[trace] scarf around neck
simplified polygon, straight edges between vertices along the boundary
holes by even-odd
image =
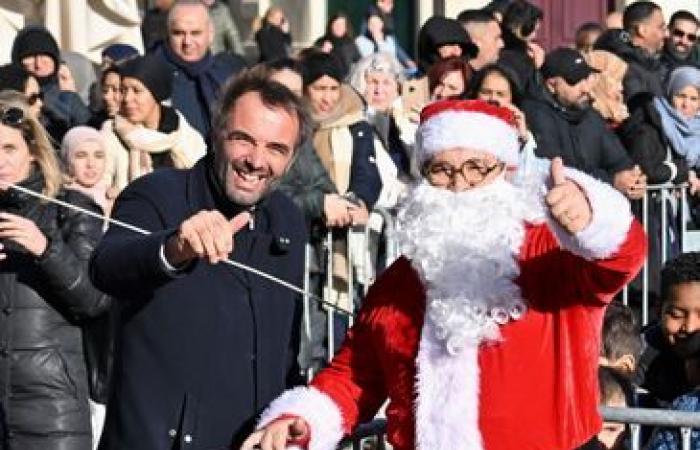
[[[672,147],[680,156],[684,157],[690,167],[700,167],[700,116],[696,116],[690,119],[684,117],[669,103],[667,99],[657,96],[654,100],[654,105],[660,116],[664,134],[669,141]]]
[[[194,62],[189,62],[185,61],[172,51],[172,50],[167,44],[162,46],[164,57],[172,64],[183,71],[186,76],[196,84],[198,96],[203,100],[208,107],[203,109],[209,114],[209,107],[215,103],[217,94],[220,84],[211,70],[215,63],[215,59],[209,50],[201,60]]]

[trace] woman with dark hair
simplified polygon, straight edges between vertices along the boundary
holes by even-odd
[[[507,66],[497,63],[483,67],[474,79],[471,97],[490,102],[509,109],[513,112],[518,128],[519,137],[521,145],[519,165],[514,175],[514,180],[522,183],[537,180],[538,175],[549,169],[549,165],[547,160],[535,157],[535,150],[537,145],[533,135],[528,129],[524,113],[517,107],[523,94],[518,75]]]
[[[544,61],[545,52],[536,42],[537,34],[543,18],[543,14],[541,9],[525,0],[514,0],[508,7],[504,15],[501,28],[504,45],[498,61],[508,65],[519,74],[522,81],[523,93],[539,96],[541,85],[537,71]]]
[[[427,74],[430,95],[433,100],[440,100],[450,98],[459,98],[465,95],[471,80],[472,72],[471,68],[465,60],[461,58],[450,58],[448,59],[438,60],[429,70]]]
[[[492,14],[500,24],[502,21],[506,11],[512,0],[492,0],[485,6],[484,6],[483,10]]]
[[[29,112],[27,107],[0,101],[0,228],[0,299],[2,342],[0,372],[0,402],[5,415],[9,449],[90,450],[92,446],[89,402],[89,379],[84,347],[86,343],[82,326],[109,309],[109,298],[93,287],[88,272],[88,260],[102,233],[102,222],[86,215],[68,210],[14,189],[14,185],[74,204],[95,212],[101,212],[100,208],[80,192],[62,189],[62,177],[57,159],[44,129]]]
[[[352,25],[348,16],[344,12],[339,12],[330,17],[327,25],[325,34],[315,42],[315,46],[324,52],[334,54],[343,64],[345,73],[348,73],[352,64],[358,61],[362,57],[355,42]]]
[[[386,34],[383,18],[377,8],[370,8],[367,13],[366,18],[366,30],[364,34],[358,36],[355,41],[361,57],[365,57],[375,53],[387,53],[398,59],[397,48],[397,44],[393,35]]]
[[[96,129],[100,129],[105,121],[114,118],[119,111],[121,102],[121,77],[117,65],[109,65],[102,71],[99,82],[99,98],[101,107],[98,111],[94,112],[90,120],[87,125]]]

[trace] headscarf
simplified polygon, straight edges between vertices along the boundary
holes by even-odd
[[[675,151],[685,158],[690,167],[700,167],[700,114],[689,119],[680,114],[673,106],[671,102],[672,97],[681,90],[689,86],[694,86],[700,94],[700,69],[689,66],[684,66],[676,69],[669,75],[667,86],[667,98],[655,97],[654,104],[661,117],[662,127],[666,137]]]

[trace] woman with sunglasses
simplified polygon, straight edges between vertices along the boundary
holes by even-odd
[[[0,384],[6,387],[0,393],[0,403],[7,421],[9,447],[14,449],[89,450],[92,444],[88,392],[88,381],[81,325],[109,309],[109,298],[92,287],[88,273],[88,258],[101,236],[101,221],[38,199],[12,187],[18,186],[98,212],[99,208],[82,193],[61,189],[62,178],[57,160],[43,127],[29,113],[27,106],[19,107],[0,100]]]
[[[22,67],[15,64],[0,65],[0,91],[9,90],[18,92],[24,95],[29,106],[29,112],[35,118],[39,118],[43,105],[43,96],[41,93],[39,84],[35,77],[33,76]]]

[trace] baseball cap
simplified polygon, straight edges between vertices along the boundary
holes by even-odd
[[[544,63],[540,70],[544,78],[547,79],[559,76],[563,78],[569,85],[574,85],[586,78],[592,73],[598,73],[599,71],[589,66],[583,56],[579,51],[568,48],[561,47],[552,51],[546,55]]]

